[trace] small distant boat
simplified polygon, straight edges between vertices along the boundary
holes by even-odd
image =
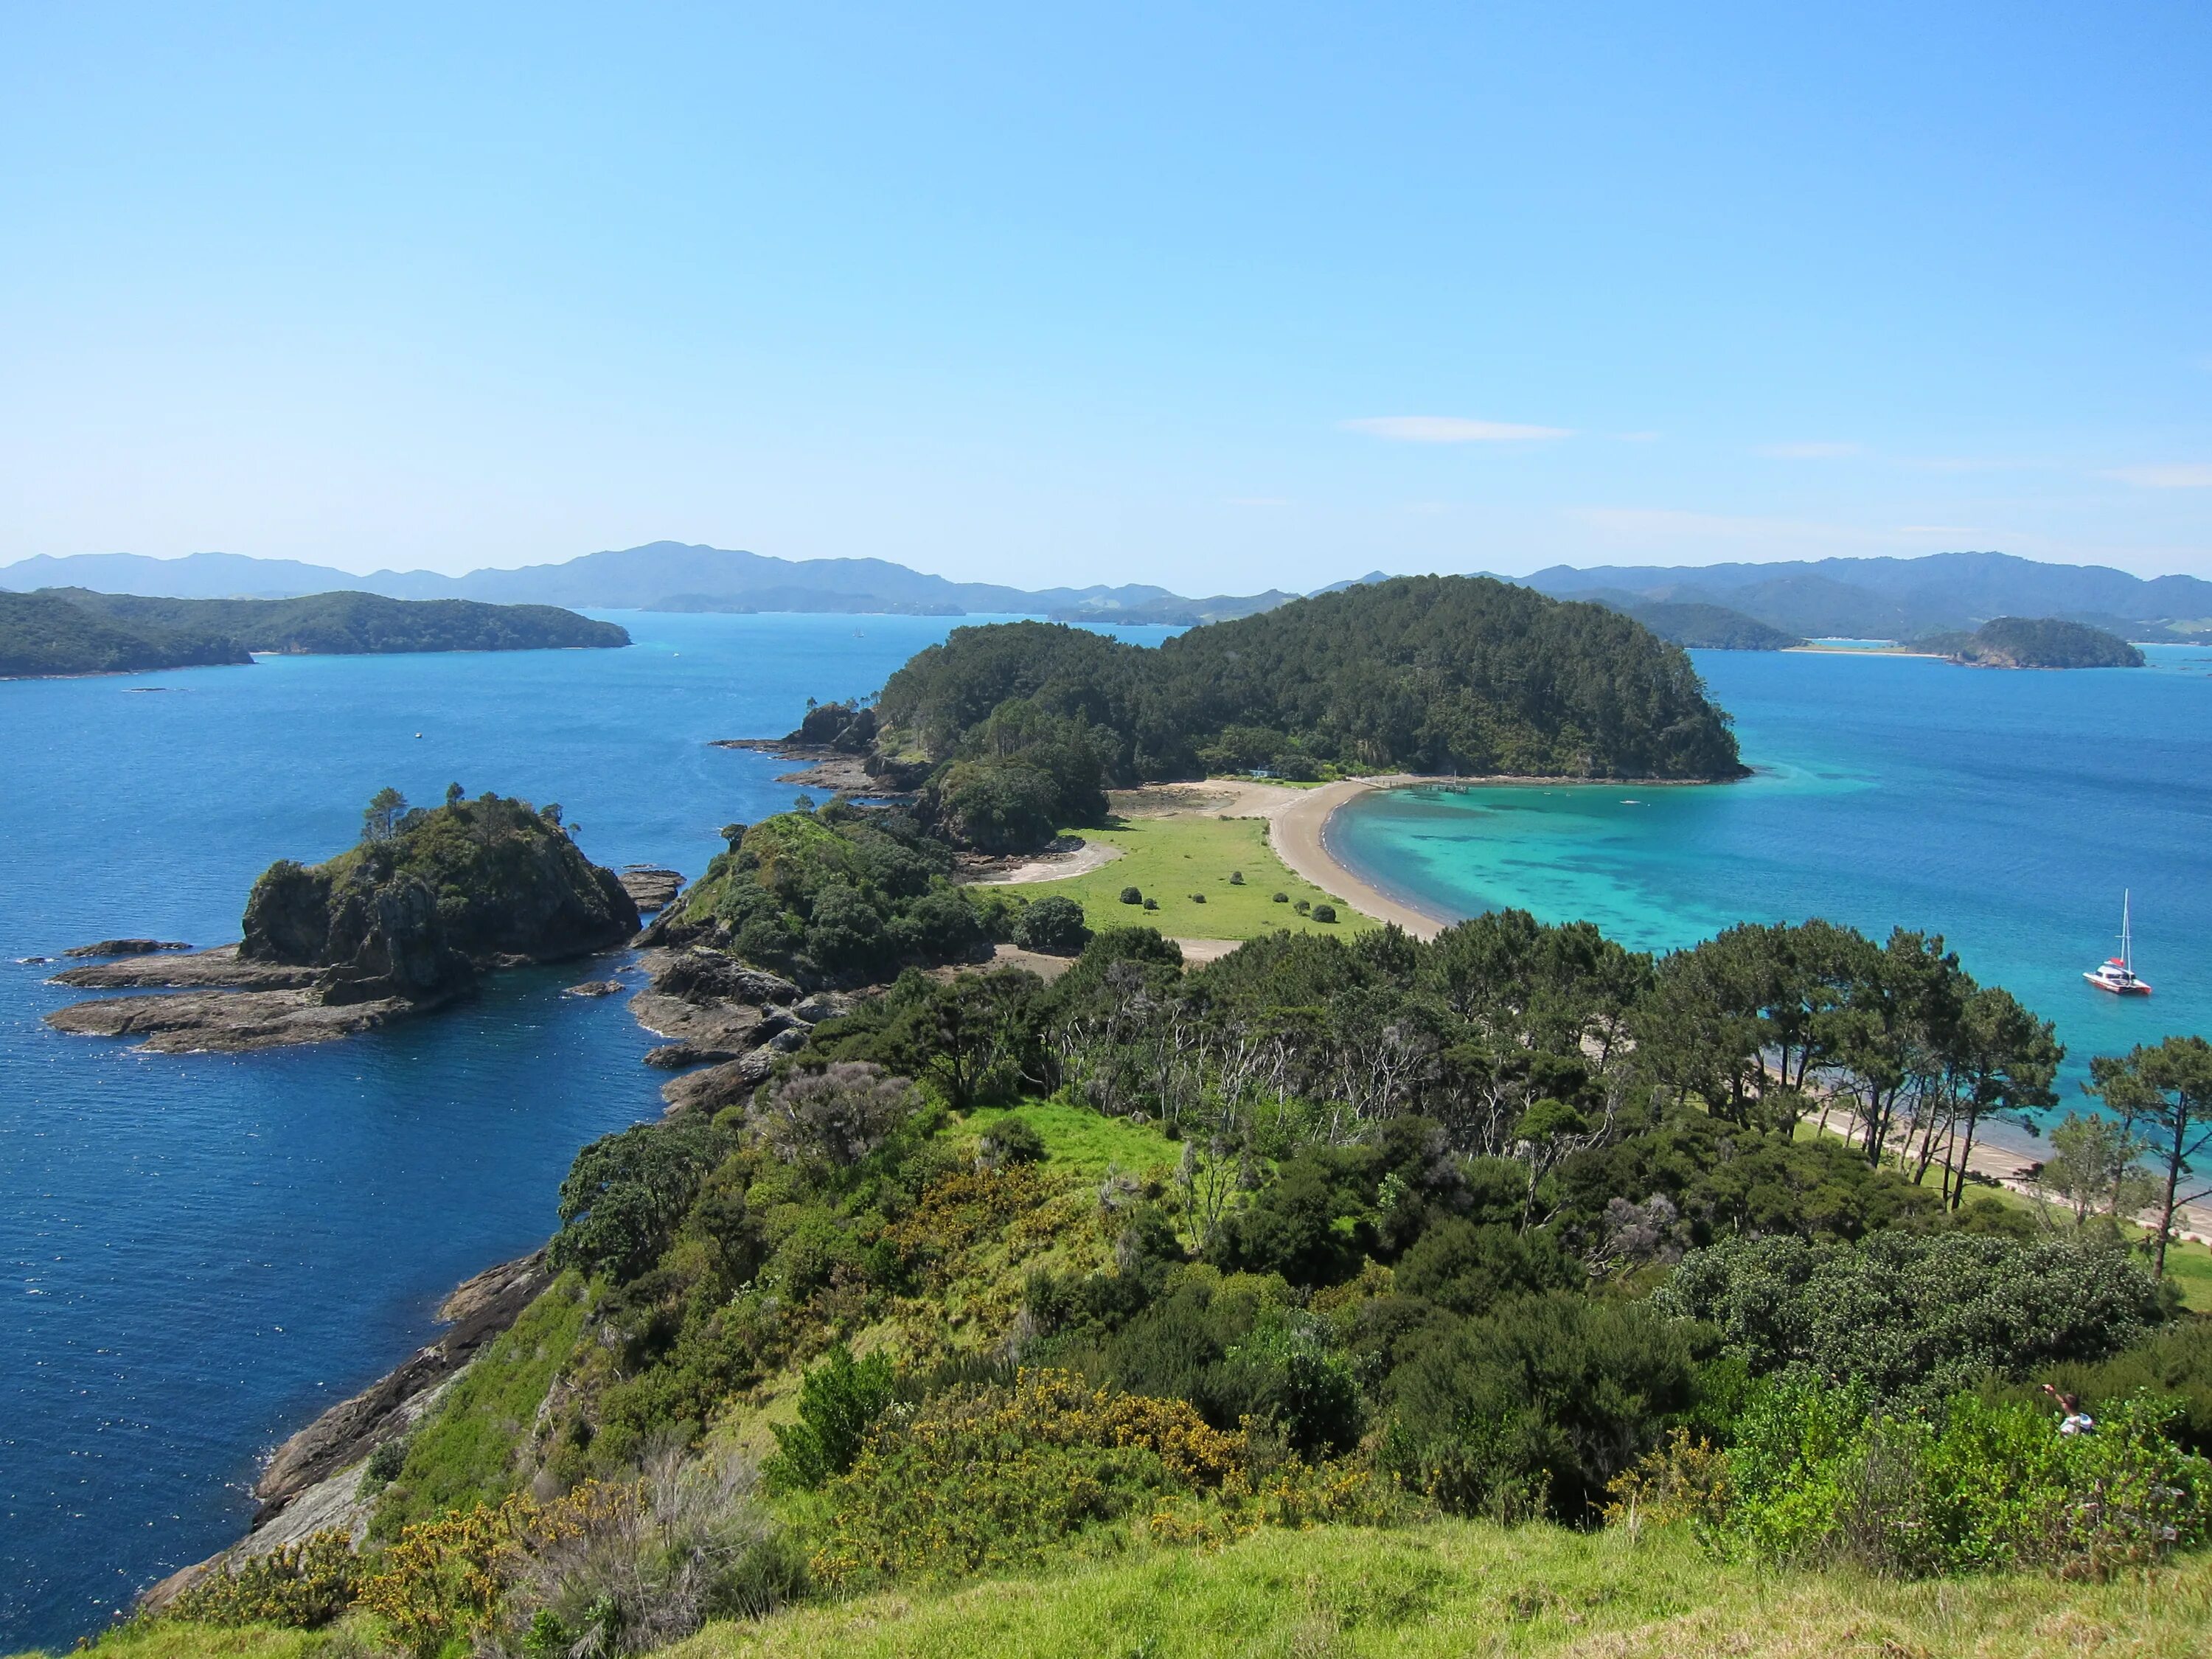
[[[2132,963],[2131,942],[2130,896],[2124,891],[2123,927],[2120,937],[2121,952],[2083,975],[2091,985],[2118,995],[2149,995],[2153,988],[2135,972]]]

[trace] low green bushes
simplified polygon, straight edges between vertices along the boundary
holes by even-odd
[[[1887,1575],[1912,1577],[2014,1569],[2094,1578],[2148,1565],[2212,1537],[2212,1467],[2179,1449],[2163,1431],[2172,1408],[2143,1399],[2110,1407],[2092,1433],[2061,1435],[2050,1412],[1960,1395],[1934,1413],[1888,1413],[1873,1408],[1865,1388],[1838,1388],[1801,1371],[1761,1390],[1741,1418],[1721,1480],[1708,1480],[1692,1510],[1701,1536],[1721,1553],[1790,1565],[1851,1564]],[[1661,1484],[1691,1450],[1681,1440],[1615,1489],[1617,1506]]]

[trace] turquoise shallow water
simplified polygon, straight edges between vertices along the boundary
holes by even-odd
[[[2149,670],[2021,672],[1967,670],[1934,660],[1850,653],[1694,653],[1712,694],[1733,714],[1753,778],[1730,786],[1660,788],[1622,785],[1408,789],[1359,799],[1331,821],[1330,850],[1377,884],[1436,914],[1456,917],[1516,905],[1550,922],[1586,919],[1626,944],[1658,951],[1688,945],[1737,920],[1795,921],[1819,915],[1883,936],[1894,925],[1941,932],[1978,978],[2006,986],[2058,1026],[2077,1079],[2090,1054],[2212,1028],[2212,651],[2153,647]],[[2123,889],[2133,889],[2137,968],[2156,988],[2151,999],[2122,1000],[2087,986],[2080,975],[2115,949]]]
[[[630,650],[292,659],[142,677],[0,684],[0,1328],[12,1352],[0,1386],[0,1651],[73,1639],[149,1580],[216,1549],[243,1529],[258,1455],[330,1402],[361,1387],[431,1334],[434,1304],[453,1283],[547,1237],[558,1182],[583,1141],[660,1109],[642,1034],[618,1000],[562,998],[562,988],[617,965],[585,963],[505,976],[472,1006],[342,1044],[245,1056],[140,1057],[119,1042],[58,1036],[39,1017],[76,995],[42,981],[55,968],[17,962],[106,936],[146,934],[211,945],[235,938],[245,892],[272,858],[328,856],[356,839],[362,803],[384,783],[433,801],[450,781],[563,805],[586,853],[605,863],[662,861],[696,875],[719,846],[718,826],[787,806],[775,760],[707,746],[708,739],[789,730],[808,696],[864,693],[955,623],[930,618],[620,616],[638,641]]]

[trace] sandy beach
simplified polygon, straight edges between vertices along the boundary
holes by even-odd
[[[1303,791],[1276,787],[1268,793],[1285,799],[1270,802],[1260,815],[1269,819],[1271,847],[1290,869],[1367,915],[1399,927],[1417,939],[1431,939],[1448,924],[1446,921],[1389,896],[1358,877],[1329,852],[1325,837],[1328,819],[1344,805],[1367,791],[1437,781],[1399,774],[1343,781]]]

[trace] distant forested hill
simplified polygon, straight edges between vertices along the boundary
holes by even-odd
[[[1399,578],[1293,603],[1260,615],[1199,628],[1150,651],[1073,628],[1033,622],[959,629],[893,675],[873,708],[850,717],[872,744],[878,771],[927,784],[929,800],[947,832],[982,847],[1034,846],[1064,824],[1096,820],[1106,787],[1264,767],[1295,779],[1368,772],[1722,780],[1743,773],[1726,715],[1710,703],[1686,655],[1630,618],[1594,605],[1565,604],[1490,578]],[[831,741],[839,714],[817,710],[808,735]]]
[[[1668,642],[1694,649],[1768,651],[1785,649],[1805,642],[1801,635],[1766,623],[1732,608],[1708,603],[1640,600],[1634,595],[1606,593],[1585,596],[1634,618]]]
[[[136,626],[114,623],[55,594],[0,592],[0,678],[33,678],[109,672],[155,672],[176,667],[248,663],[251,656],[234,639],[208,630],[155,625]]]
[[[1973,632],[1939,634],[1914,642],[1919,649],[1937,651],[1958,662],[1981,666],[2049,669],[2144,666],[2143,653],[2123,638],[2096,628],[2063,619],[1998,617]]]
[[[82,589],[50,589],[30,594],[0,592],[0,675],[16,677],[159,670],[182,666],[249,662],[252,651],[315,655],[625,647],[630,640],[623,629],[547,605],[501,606],[461,600],[401,601],[360,592],[334,592],[289,599],[172,599],[98,593]]]
[[[231,635],[252,652],[343,654],[622,647],[631,641],[623,628],[549,605],[501,605],[461,600],[400,601],[364,592],[340,592],[279,600],[151,599],[64,589],[50,591],[94,613],[122,624],[195,628]]]

